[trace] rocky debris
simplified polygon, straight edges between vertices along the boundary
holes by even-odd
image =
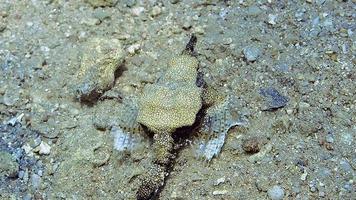
[[[7,26],[7,22],[6,19],[0,16],[0,33],[4,31],[5,30]]]
[[[280,186],[276,185],[274,186],[269,189],[268,190],[267,192],[270,199],[275,200],[282,200],[284,197],[284,189]]]
[[[7,121],[7,124],[13,126],[15,126],[16,123],[21,123],[21,121],[24,115],[24,113],[23,113],[19,115],[15,117],[14,117]]]
[[[7,152],[3,151],[0,151],[0,176],[12,177],[16,177],[18,172],[19,166],[19,165],[16,161],[16,160],[12,155]]]
[[[49,155],[50,153],[51,148],[46,142],[42,141],[39,146],[39,151],[38,151],[40,155]]]
[[[244,48],[243,51],[244,56],[248,62],[253,62],[257,60],[261,55],[261,51],[258,47],[254,46],[248,46]]]
[[[118,1],[119,0],[84,0],[88,3],[95,8],[98,7],[114,6]]]
[[[269,111],[284,107],[286,106],[289,100],[288,98],[280,94],[276,89],[271,87],[266,87],[268,88],[261,88],[259,92],[262,97],[264,97],[265,103],[264,107],[261,109],[264,111]]]
[[[16,192],[16,196],[25,196],[27,192],[39,189],[41,185],[41,181],[45,167],[40,157],[34,155],[35,149],[40,143],[40,138],[38,133],[21,127],[21,124],[17,123],[14,126],[10,125],[0,125],[0,185],[1,185],[0,189],[2,193],[0,197],[5,197],[9,194]],[[10,176],[12,179],[5,178]]]
[[[245,152],[250,153],[255,153],[259,152],[262,144],[261,143],[260,139],[256,137],[252,137],[254,138],[249,138],[243,141],[242,148]]]

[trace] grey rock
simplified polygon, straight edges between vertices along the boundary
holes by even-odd
[[[317,182],[315,179],[311,181],[310,180],[309,185],[310,191],[313,192],[313,193],[317,191]]]
[[[182,0],[170,0],[171,3],[174,4],[178,3]]]
[[[351,173],[353,169],[352,168],[352,167],[347,160],[343,159],[344,160],[341,160],[339,164],[340,164],[340,168],[346,173]]]
[[[21,170],[21,171],[18,172],[18,176],[21,180],[24,176],[25,172]]]
[[[343,189],[344,189],[349,192],[352,192],[353,190],[353,185],[350,183],[346,183],[345,185],[344,183]]]
[[[93,17],[101,21],[106,20],[104,19],[109,19],[111,17],[110,13],[105,10],[102,8],[98,8],[97,10],[96,8],[93,14]]]
[[[17,174],[19,168],[19,164],[15,161],[14,157],[9,153],[4,151],[0,151],[0,176],[4,176],[3,175],[10,177],[15,177]]]
[[[265,106],[262,110],[267,111],[268,111],[284,107],[288,104],[286,103],[290,100],[288,98],[282,95],[275,89],[271,87],[267,87],[269,88],[261,88],[259,94],[264,97],[266,105]]]
[[[12,106],[16,104],[16,103],[20,98],[20,96],[18,92],[18,88],[12,88],[7,90],[6,90],[4,95],[3,98],[3,103],[8,106]]]
[[[334,134],[332,132],[328,132],[326,136],[326,142],[330,143],[334,143]]]
[[[41,183],[41,178],[40,176],[36,174],[32,174],[31,178],[31,182],[32,186],[34,189],[38,189]]]
[[[132,7],[136,4],[136,0],[123,0],[118,3],[122,4],[126,5],[126,6],[131,8]]]
[[[284,189],[281,187],[277,185],[274,186],[267,191],[267,193],[270,199],[275,200],[282,200],[284,196]]]
[[[247,9],[247,13],[245,13],[249,16],[254,17],[259,15],[263,12],[262,11],[259,7],[255,6],[252,6]]]
[[[253,46],[248,46],[247,48],[246,46],[243,50],[244,57],[245,57],[247,61],[251,62],[256,61],[261,54],[261,50],[257,47]]]
[[[31,194],[26,194],[23,198],[23,200],[31,200],[32,199]]]

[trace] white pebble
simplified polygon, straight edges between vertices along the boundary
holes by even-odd
[[[134,44],[130,46],[127,48],[127,51],[131,54],[135,54],[136,52],[136,51],[140,49],[140,44]]]
[[[268,195],[271,198],[269,199],[276,200],[282,200],[284,196],[284,192],[283,188],[277,185],[274,186],[267,191]]]
[[[136,8],[132,8],[131,11],[132,15],[137,16],[138,16],[145,10],[144,7],[134,7]]]
[[[276,23],[277,15],[269,14],[268,17],[268,23],[272,25],[275,25]]]
[[[50,153],[51,147],[46,143],[42,141],[40,145],[39,146],[39,154],[42,155],[49,155]]]

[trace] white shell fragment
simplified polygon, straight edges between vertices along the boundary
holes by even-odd
[[[140,143],[141,139],[138,135],[136,135],[129,133],[124,132],[121,128],[117,127],[113,127],[111,130],[111,132],[114,138],[114,149],[120,151],[126,151],[126,150],[130,151],[135,149],[139,143]]]
[[[229,107],[229,103],[230,99],[228,97],[224,103],[215,106],[208,109],[206,116],[204,118],[204,123],[200,131],[204,134],[208,136],[208,139],[200,141],[198,144],[197,156],[205,159],[203,160],[210,161],[214,157],[215,157],[220,153],[223,146],[225,142],[225,139],[230,128],[237,126],[243,126],[247,124],[247,121],[235,117],[231,114],[231,110]]]

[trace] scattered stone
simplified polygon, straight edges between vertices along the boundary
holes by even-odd
[[[106,10],[102,8],[98,8],[97,10],[96,8],[93,14],[93,17],[97,19],[101,22],[105,20],[106,19],[110,19],[111,15],[112,14],[106,11]]]
[[[23,198],[23,200],[31,200],[32,198],[31,194],[27,193]]]
[[[4,96],[3,94],[3,98],[2,102],[7,106],[11,106],[15,105],[20,98],[19,91],[18,93],[19,88],[8,88],[5,92]]]
[[[182,25],[182,28],[185,30],[189,30],[192,26],[192,24],[190,20],[186,20]]]
[[[89,26],[94,26],[100,24],[100,20],[96,18],[92,17],[88,18],[86,18],[81,21],[82,24]]]
[[[332,132],[328,132],[326,135],[326,139],[325,137],[326,141],[326,142],[330,143],[334,143],[334,134]]]
[[[272,150],[272,144],[270,143],[268,143],[261,148],[260,152],[259,152],[255,154],[250,156],[248,159],[249,162],[254,163],[260,160],[265,157],[266,154]]]
[[[340,168],[344,171],[343,172],[347,174],[348,173],[350,173],[350,175],[353,171],[352,167],[346,159],[342,159],[339,163],[340,164]]]
[[[98,7],[114,6],[117,2],[117,0],[86,0],[87,4],[88,3],[95,8]]]
[[[174,4],[178,3],[182,0],[170,0],[171,3]]]
[[[310,104],[306,102],[300,102],[299,105],[299,109],[304,110],[310,107]]]
[[[140,16],[141,13],[145,10],[144,7],[135,7],[131,9],[131,14],[134,16]]]
[[[247,11],[246,15],[248,16],[255,17],[261,14],[262,12],[262,10],[257,6],[252,6],[248,8]]]
[[[205,33],[205,31],[203,26],[198,26],[194,27],[194,32],[200,35],[206,34]]]
[[[226,190],[215,190],[217,191],[213,191],[213,195],[224,195],[228,193],[228,191]]]
[[[313,192],[313,193],[317,191],[317,182],[315,179],[311,181],[310,180],[309,185],[310,191]]]
[[[303,174],[302,174],[300,178],[303,182],[304,181],[307,179],[308,174],[309,173],[305,170]]]
[[[49,155],[50,153],[51,147],[45,142],[43,140],[39,146],[39,154],[42,155]]]
[[[162,13],[162,9],[158,6],[154,6],[152,9],[151,14],[152,17],[155,17],[161,14]]]
[[[261,54],[261,50],[258,48],[254,46],[248,46],[243,49],[243,52],[244,56],[248,62],[252,62],[256,61]]]
[[[130,8],[134,6],[136,4],[136,0],[121,0],[120,3],[121,4],[123,4]]]
[[[130,52],[128,53],[132,55],[135,54],[140,48],[140,44],[132,44],[134,45],[130,45],[127,49],[127,51]]]
[[[260,177],[256,180],[255,184],[258,190],[260,191],[267,192],[269,188],[269,184],[270,180],[268,178],[264,177]]]
[[[267,191],[269,198],[273,200],[282,200],[284,196],[284,189],[281,187],[277,185],[274,186]]]
[[[38,189],[41,183],[41,177],[38,175],[34,173],[31,175],[31,182],[32,186],[34,189]]]
[[[225,182],[225,177],[220,177],[222,178],[217,179],[215,183],[213,184],[216,186],[220,185],[220,184]]]
[[[253,137],[248,139],[244,141],[243,140],[242,146],[243,150],[248,153],[256,153],[260,151],[260,145],[261,145],[258,138],[257,137]]]
[[[14,157],[9,153],[4,151],[0,151],[0,176],[5,176],[3,175],[10,177],[15,177],[17,174],[19,168],[19,164],[16,162]]]
[[[268,24],[275,25],[276,23],[277,15],[269,14],[268,17]]]
[[[36,137],[38,138],[35,138],[31,140],[30,139],[29,145],[31,148],[35,148],[38,147],[41,143],[42,142],[41,137]]]
[[[15,126],[16,123],[21,123],[21,119],[23,118],[24,114],[23,112],[22,114],[21,114],[16,117],[11,118],[7,123],[8,125]]]
[[[6,28],[7,27],[6,20],[0,16],[0,33],[3,32]]]
[[[288,98],[282,95],[275,89],[271,87],[267,87],[269,88],[261,88],[260,91],[260,95],[262,95],[265,99],[265,104],[263,108],[261,109],[264,111],[269,111],[284,107],[288,104],[286,103],[290,100]]]

